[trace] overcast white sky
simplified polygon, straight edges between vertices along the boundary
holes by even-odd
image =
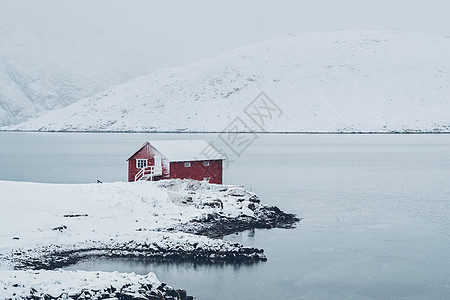
[[[167,57],[172,65],[182,64],[206,57],[210,57],[236,47],[268,39],[277,36],[289,33],[332,30],[344,28],[354,29],[359,28],[391,29],[413,31],[443,36],[450,36],[450,0],[309,0],[228,0],[224,1],[200,0],[166,0],[162,1],[136,0],[0,0],[0,15],[16,22],[29,21],[45,23],[49,26],[72,27],[76,30],[91,30],[100,33],[115,42],[125,43],[146,51],[155,56]]]

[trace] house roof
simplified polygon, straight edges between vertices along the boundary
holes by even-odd
[[[155,140],[153,141],[148,141],[148,143],[159,151],[163,155],[169,160],[173,162],[180,161],[188,161],[211,160],[223,160],[226,158],[220,154],[212,144],[210,144],[203,140]],[[129,159],[142,149],[147,143],[133,154]]]

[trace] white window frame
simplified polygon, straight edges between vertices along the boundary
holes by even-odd
[[[148,159],[136,159],[136,168],[140,169],[144,168],[148,166]],[[142,166],[144,167],[140,166],[140,162],[143,162],[144,166]]]
[[[204,161],[203,164],[205,167],[209,166],[210,165],[210,161]]]
[[[191,167],[191,162],[184,162],[184,167]]]

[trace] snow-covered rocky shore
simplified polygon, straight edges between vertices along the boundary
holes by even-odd
[[[163,296],[167,299],[190,299],[183,290],[175,290],[159,282],[153,273],[145,277],[132,274],[75,272],[58,269],[82,260],[100,256],[117,257],[124,256],[160,260],[171,260],[219,262],[251,262],[267,260],[262,250],[211,238],[252,228],[289,227],[299,220],[294,216],[284,213],[277,208],[263,205],[256,195],[238,186],[215,185],[191,180],[171,180],[158,182],[86,184],[48,184],[0,181],[0,206],[0,282],[4,287],[0,292],[0,298],[24,298],[48,294],[54,297],[64,297],[70,294],[79,296],[82,292],[99,293],[105,297],[116,297],[115,293],[125,289],[129,295],[140,290],[138,299],[156,299]],[[111,285],[108,280],[116,282]],[[91,286],[86,288],[87,281]]]
[[[186,291],[182,290],[175,290],[160,282],[153,273],[144,276],[140,275],[114,272],[100,272],[68,271],[59,269],[54,271],[43,270],[35,271],[0,271],[0,282],[4,286],[0,291],[0,299],[178,299],[188,300],[193,298],[186,295]]]

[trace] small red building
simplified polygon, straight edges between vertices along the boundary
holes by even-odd
[[[223,161],[225,158],[209,144],[203,140],[158,140],[147,142],[128,159],[128,181],[130,182],[142,180],[153,181],[164,179],[176,178],[185,179],[205,180],[211,183],[222,184]]]

